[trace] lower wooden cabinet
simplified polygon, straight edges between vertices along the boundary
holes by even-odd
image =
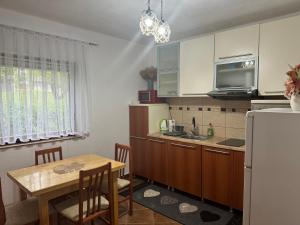
[[[135,174],[175,188],[193,195],[241,210],[243,209],[244,166],[244,152],[233,151],[224,149],[197,145],[185,142],[181,142],[149,137],[148,138],[138,137],[131,137],[130,140],[133,153],[133,169]]]
[[[234,151],[236,152],[233,152],[234,163],[233,164],[233,177],[232,182],[231,201],[231,207],[237,209],[242,210],[243,208],[243,202],[244,182],[244,152],[240,152]]]
[[[148,152],[147,154],[148,144],[147,138],[139,137],[130,137],[130,143],[132,150],[133,168],[133,172],[136,176],[137,175],[148,178],[149,176],[149,162],[147,158]]]
[[[202,158],[203,156],[202,166],[203,176],[202,180],[203,194],[203,198],[226,205],[230,205],[231,201],[231,195],[233,167],[233,152],[223,149],[214,148],[210,147],[203,147]]]
[[[201,197],[202,193],[201,186],[201,146],[181,142],[169,141],[168,145],[167,154],[167,175],[168,183],[170,186],[182,191]]]
[[[167,184],[167,170],[166,159],[167,141],[165,140],[154,138],[149,138],[148,140],[147,159],[147,163],[149,171],[148,175],[151,180],[164,184]]]

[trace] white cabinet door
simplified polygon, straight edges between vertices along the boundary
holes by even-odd
[[[288,64],[295,65],[300,63],[300,46],[299,42],[300,34],[300,30],[298,29],[300,26],[300,15],[292,17],[275,21],[261,24],[260,31],[260,46],[259,69],[259,93],[262,95],[282,95],[284,92],[284,83],[287,77],[285,74],[289,69]]]
[[[238,56],[251,54],[255,56],[259,55],[258,54],[259,36],[259,25],[253,25],[249,26],[226,31],[217,33],[215,35],[215,60],[217,61],[223,58]]]
[[[180,55],[180,86],[182,96],[204,95],[213,89],[214,65],[214,35],[210,35],[194,39],[181,42]]]

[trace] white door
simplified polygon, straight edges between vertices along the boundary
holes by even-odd
[[[252,173],[251,180],[251,198],[250,225],[300,225],[300,180],[299,176],[300,172],[300,152],[299,141],[300,113],[259,112],[255,112],[254,116],[253,133]]]
[[[181,94],[184,96],[190,96],[205,95],[209,92],[213,90],[214,64],[214,38],[213,34],[208,36],[200,37],[198,38],[181,42],[180,53],[180,82]]]
[[[295,16],[293,17],[287,18],[271,22],[261,24],[260,29],[260,40],[259,63],[259,93],[262,95],[282,95],[284,92],[284,83],[287,77],[286,72],[290,70],[288,64],[295,65],[300,63],[300,47],[299,43],[300,31],[300,16]]]
[[[258,57],[259,34],[259,25],[253,25],[220,32],[215,34],[215,60],[217,61],[223,58],[250,54]]]

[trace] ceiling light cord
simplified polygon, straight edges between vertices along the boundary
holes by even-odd
[[[150,5],[150,0],[148,0],[148,11],[150,11],[151,10]]]
[[[164,22],[163,17],[163,0],[161,0],[161,21]]]

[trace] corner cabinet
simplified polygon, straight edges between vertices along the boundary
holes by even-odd
[[[214,35],[209,35],[181,42],[180,51],[180,92],[182,96],[192,96],[205,95],[213,89],[214,65]]]
[[[284,83],[287,78],[286,73],[289,69],[289,64],[293,66],[300,63],[300,47],[299,42],[300,30],[298,29],[300,26],[300,16],[296,16],[287,18],[261,24],[260,27],[260,35],[259,80],[259,91],[260,95],[283,95],[285,90]]]
[[[180,72],[179,67],[180,57],[179,59],[180,51],[180,42],[170,44],[157,46],[157,56],[158,78],[158,96],[161,97],[174,97],[179,96],[179,92]]]
[[[228,58],[238,56],[247,55],[251,55],[258,56],[259,40],[259,24],[234,29],[216,33],[215,36],[215,62],[223,58]]]

